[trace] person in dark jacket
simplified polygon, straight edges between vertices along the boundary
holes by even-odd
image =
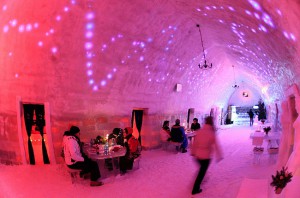
[[[199,122],[198,124],[198,120],[199,119],[195,118],[194,117],[193,122],[191,125],[191,130],[194,131],[195,131],[201,128]]]
[[[250,126],[253,126],[253,122],[254,114],[251,108],[248,113],[250,120]]]
[[[181,126],[180,125],[180,121],[181,120],[177,119],[176,118],[175,125],[172,126],[171,131],[171,141],[176,142],[180,142],[182,143],[181,146],[182,153],[186,153],[187,151],[186,149],[188,145],[188,141],[186,136],[184,128]]]

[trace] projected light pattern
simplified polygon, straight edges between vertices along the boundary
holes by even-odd
[[[9,33],[14,33],[18,32],[22,35],[27,36],[31,33],[34,33],[36,38],[39,38],[37,42],[37,47],[42,48],[47,44],[48,45],[50,49],[48,50],[50,54],[55,55],[57,54],[59,50],[58,46],[56,46],[48,42],[52,39],[49,40],[49,36],[54,35],[55,33],[55,27],[54,29],[55,22],[52,26],[54,27],[48,27],[44,25],[39,25],[45,23],[38,21],[38,18],[34,21],[29,22],[28,19],[24,18],[16,18],[12,16],[8,18],[8,19],[3,26],[2,30],[4,34],[9,35],[11,34]],[[60,22],[63,18],[63,13],[66,13],[70,11],[69,4],[68,2],[62,9],[57,11],[60,14],[57,14],[53,20],[53,21]],[[13,7],[8,7],[6,4],[2,6],[2,11],[5,12],[9,10],[13,9]],[[14,58],[12,52],[9,52],[8,55],[9,57]],[[15,73],[14,77],[18,78],[20,77],[19,73]],[[71,1],[72,3],[71,4],[75,5],[76,1]],[[45,32],[44,30],[49,30]]]
[[[169,71],[162,69],[165,65],[172,64],[176,71],[182,74],[186,75],[187,85],[196,85],[191,89],[196,90],[198,86],[203,86],[210,83],[216,75],[219,68],[217,64],[212,72],[199,72],[198,68],[194,66],[196,62],[204,62],[203,57],[201,54],[196,57],[188,57],[188,61],[180,59],[182,57],[172,57],[172,51],[177,50],[174,44],[180,40],[180,31],[176,30],[182,27],[174,25],[174,22],[160,30],[158,34],[150,34],[143,38],[135,38],[135,35],[124,34],[117,32],[110,35],[109,39],[99,43],[95,37],[95,30],[102,24],[96,24],[96,18],[101,18],[101,12],[97,13],[93,6],[96,2],[91,0],[87,0],[86,4],[88,8],[85,14],[85,24],[82,36],[84,43],[82,47],[84,50],[85,63],[83,64],[86,69],[87,83],[90,88],[95,91],[105,87],[116,77],[117,73],[122,67],[130,65],[138,66],[144,69],[143,75],[147,76],[144,81],[148,83],[161,83],[174,78]],[[225,46],[235,52],[242,54],[238,61],[243,65],[248,64],[249,69],[258,76],[265,75],[271,76],[270,70],[278,69],[271,67],[273,63],[268,62],[268,54],[254,44],[249,41],[249,38],[258,35],[267,35],[277,30],[277,25],[272,18],[256,0],[247,0],[249,6],[245,9],[241,9],[232,5],[225,5],[221,6],[213,5],[206,5],[202,7],[195,8],[197,15],[208,17],[213,15],[216,12],[229,12],[233,15],[240,15],[254,22],[252,27],[235,21],[228,21],[224,18],[219,17],[213,19],[221,26],[226,26],[233,34],[236,39],[236,43]],[[33,21],[25,21],[24,19],[12,17],[2,26],[2,31],[6,35],[13,31],[23,35],[33,34],[37,35],[36,45],[38,49],[47,48],[50,54],[56,57],[60,52],[60,46],[51,43],[52,35],[58,34],[55,24],[60,23],[66,19],[66,14],[72,11],[72,6],[77,5],[76,0],[71,0],[54,15],[49,24],[54,24],[49,27],[37,19]],[[99,57],[106,55],[111,50],[117,49],[119,44],[126,42],[128,49],[120,55],[120,61],[116,64],[104,65],[99,61]],[[297,41],[296,35],[286,30],[282,30],[282,37],[293,42]],[[151,52],[154,47],[158,46],[161,51],[154,61]],[[282,17],[283,14],[279,8],[274,11],[277,17]],[[3,5],[2,12],[7,12],[10,7]],[[259,50],[255,52],[250,48],[254,46]],[[21,78],[17,71],[14,78]],[[102,69],[109,67],[110,71],[102,71]],[[204,52],[209,58],[209,49]],[[9,52],[9,57],[13,57],[14,52]],[[261,67],[261,65],[267,66],[267,69]]]

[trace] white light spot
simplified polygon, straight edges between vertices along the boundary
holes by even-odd
[[[235,10],[233,7],[229,6],[228,9],[232,11],[236,11]]]
[[[139,60],[140,62],[144,61],[144,56],[140,56]]]
[[[31,24],[27,24],[26,27],[26,31],[31,31],[32,29],[32,25]]]
[[[7,9],[7,5],[4,5],[2,8],[3,11],[6,11]]]
[[[280,16],[282,16],[282,12],[278,9],[276,9],[277,14]]]
[[[94,19],[94,13],[91,12],[86,15],[86,19],[90,20]]]
[[[19,32],[24,32],[25,28],[24,25],[20,25],[18,29]]]
[[[290,38],[294,41],[296,41],[296,36],[295,38],[294,34],[290,33]]]
[[[290,39],[289,36],[289,34],[285,31],[283,31],[284,36],[288,39]]]
[[[89,76],[93,75],[93,71],[92,70],[88,70],[87,73],[88,77]]]
[[[107,77],[109,79],[113,78],[112,77],[112,74],[108,74]]]
[[[15,78],[18,78],[19,76],[19,74],[17,72],[15,75]]]
[[[6,33],[9,31],[9,26],[7,25],[6,24],[3,28],[3,32]]]
[[[260,3],[255,2],[257,1],[252,0],[248,0],[248,1],[253,7],[254,8],[257,10],[261,10],[261,8],[259,4]]]
[[[67,12],[69,11],[69,7],[64,7],[64,11]]]
[[[87,31],[85,35],[87,39],[88,38],[92,38],[93,36],[93,32],[91,31]]]
[[[43,42],[42,41],[38,41],[38,46],[41,47],[43,46]]]
[[[53,47],[52,46],[51,51],[53,54],[57,53],[58,50],[57,47]]]
[[[106,81],[104,80],[101,81],[101,86],[105,86],[106,85]]]
[[[96,85],[94,85],[93,88],[94,91],[97,91],[98,90],[98,86]]]
[[[245,12],[246,14],[251,16],[252,14],[249,10],[245,10]]]
[[[55,19],[57,20],[55,21],[60,21],[61,20],[61,16],[59,15],[58,16],[57,15]]]
[[[86,42],[85,44],[85,48],[86,50],[90,50],[93,46],[93,43],[91,42]]]
[[[10,21],[10,25],[13,27],[15,27],[17,25],[17,21],[18,20],[14,19]]]
[[[35,22],[37,23],[34,23],[33,27],[34,25],[34,28],[38,28],[39,27],[39,23]]]
[[[254,13],[255,18],[259,19],[260,21],[260,15],[258,13]]]
[[[94,80],[92,79],[90,79],[89,82],[90,85],[94,84]]]
[[[86,65],[87,68],[90,68],[92,66],[92,62],[87,62]]]
[[[93,29],[94,27],[94,23],[91,22],[86,24],[86,29],[89,30]]]

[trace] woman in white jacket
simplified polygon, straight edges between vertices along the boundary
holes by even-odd
[[[194,156],[197,160],[200,166],[199,172],[194,183],[193,189],[192,191],[192,195],[203,192],[200,186],[209,166],[211,159],[213,153],[216,152],[217,161],[221,161],[222,157],[221,151],[216,137],[216,133],[213,124],[213,118],[210,116],[205,118],[205,123],[203,127],[199,130],[198,130],[194,140],[194,142],[192,146],[192,156]]]
[[[100,186],[104,183],[97,181],[101,176],[97,162],[93,161],[86,156],[81,152],[80,141],[79,137],[80,135],[80,129],[76,126],[72,126],[68,132],[67,130],[64,134],[63,140],[64,150],[64,154],[65,162],[69,168],[74,169],[78,169],[83,170],[79,173],[82,175],[90,172],[91,174],[91,179],[90,186]]]

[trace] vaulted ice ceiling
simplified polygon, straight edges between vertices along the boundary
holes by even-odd
[[[283,99],[285,89],[293,83],[299,84],[299,70],[300,4],[298,0],[266,0],[262,1],[246,0],[233,1],[167,0],[156,0],[152,1],[142,0],[130,1],[108,0],[57,0],[45,1],[19,0],[17,1],[2,1],[0,46],[1,88],[2,95],[1,108],[6,109],[8,104],[15,105],[15,97],[20,96],[27,101],[49,101],[55,112],[92,113],[96,112],[107,113],[125,113],[136,107],[149,108],[150,112],[172,112],[189,108],[208,109],[213,105],[226,106],[229,98],[236,90],[232,86],[238,83],[239,89],[248,88],[257,91],[266,102]],[[198,64],[204,63],[200,34],[196,24],[200,24],[207,62],[214,64],[211,69],[199,69]],[[175,92],[176,84],[182,84],[182,92]]]

